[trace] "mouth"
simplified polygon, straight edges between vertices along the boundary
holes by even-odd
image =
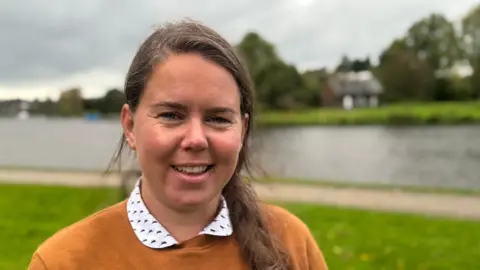
[[[179,166],[173,165],[171,166],[173,169],[181,173],[189,175],[200,175],[205,173],[212,169],[214,167],[213,163],[212,165],[177,165]]]

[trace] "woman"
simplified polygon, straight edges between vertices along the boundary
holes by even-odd
[[[39,247],[33,256],[29,270],[43,269],[199,269],[273,269],[277,270],[296,269],[327,269],[323,256],[309,230],[298,218],[279,207],[260,203],[251,185],[241,178],[240,172],[248,169],[249,156],[248,141],[252,129],[253,105],[253,86],[245,66],[228,42],[208,27],[191,21],[166,24],[149,36],[140,47],[127,74],[125,85],[126,102],[121,113],[123,132],[122,143],[116,156],[120,157],[124,146],[130,147],[136,154],[142,175],[128,199],[97,213],[58,232]]]

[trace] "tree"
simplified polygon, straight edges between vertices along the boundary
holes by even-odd
[[[83,102],[83,107],[85,112],[94,113],[96,113],[100,111],[100,103],[101,99],[97,98],[90,98],[88,99],[84,99]]]
[[[83,102],[81,90],[78,88],[72,88],[62,92],[59,99],[58,104],[58,111],[61,116],[80,116],[83,112]]]
[[[309,94],[311,91],[307,88],[304,80],[302,76],[293,65],[288,65],[279,57],[273,44],[265,40],[256,33],[251,32],[246,34],[236,49],[246,62],[252,77],[256,90],[256,96],[263,109],[291,109],[305,106],[312,98]]]
[[[474,8],[469,11],[462,20],[462,32],[465,48],[466,55],[469,60],[471,64],[474,64],[475,59],[480,55],[480,4]]]
[[[370,70],[371,68],[371,63],[369,57],[368,57],[364,60],[357,59],[353,61],[351,67],[351,71],[355,72],[366,71]]]
[[[37,114],[49,116],[56,115],[58,110],[57,108],[57,104],[49,98],[48,97],[45,101],[41,101],[37,99],[36,98],[31,107],[31,113],[33,114]]]
[[[123,105],[126,101],[123,92],[117,89],[112,89],[108,91],[107,92],[103,98],[99,100],[99,108],[98,108],[101,113],[107,114],[112,113],[116,113],[120,112]]]
[[[441,77],[435,79],[433,88],[434,90],[432,94],[432,100],[437,101],[449,101],[454,100],[456,99],[456,95],[454,87],[453,82],[449,77]]]
[[[335,70],[337,72],[348,72],[352,71],[355,72],[366,71],[371,69],[371,64],[370,59],[371,58],[367,57],[363,60],[361,59],[357,59],[351,60],[348,56],[344,55],[341,59],[339,64],[338,65]]]
[[[472,90],[471,80],[471,76],[469,77],[463,77],[456,75],[458,74],[454,74],[449,78],[451,85],[451,86],[454,92],[454,99],[459,101],[470,100],[475,97],[475,96]]]
[[[277,62],[282,62],[279,56],[278,56],[274,45],[261,37],[260,35],[254,32],[248,32],[244,37],[240,43],[237,47],[239,54],[244,58],[252,77],[254,81],[260,72],[269,66],[273,65]]]
[[[280,62],[273,62],[260,71],[257,77],[257,89],[261,89],[258,92],[258,98],[268,109],[290,109],[301,106],[301,101],[299,98],[300,94],[304,89],[304,84],[303,79],[294,66],[288,66]]]
[[[465,45],[465,52],[468,60],[473,69],[473,73],[471,77],[471,86],[473,91],[477,97],[480,97],[480,4],[469,11],[462,21],[462,30],[463,38]]]
[[[419,58],[415,52],[408,50],[404,40],[398,39],[391,43],[389,48],[382,53],[380,57],[380,63],[375,72],[384,87],[385,91],[384,98],[388,101],[419,100],[427,100],[431,98],[431,94],[434,83],[434,71],[430,65],[425,61]]]
[[[314,70],[309,70],[303,73],[303,78],[305,82],[306,88],[305,92],[307,92],[310,100],[306,102],[306,104],[313,107],[318,105],[322,103],[321,96],[323,90],[328,78],[329,74],[326,68]]]
[[[336,68],[335,71],[338,72],[347,72],[351,70],[352,66],[352,62],[347,55],[343,55],[339,64]]]
[[[405,40],[406,47],[416,53],[420,60],[424,60],[435,70],[443,69],[451,67],[456,61],[461,60],[463,55],[462,50],[461,40],[452,23],[449,21],[441,14],[433,13],[433,14],[414,23],[408,30]]]
[[[475,97],[480,98],[480,56],[477,56],[472,62],[473,73],[470,78],[471,80],[471,89],[474,94]]]

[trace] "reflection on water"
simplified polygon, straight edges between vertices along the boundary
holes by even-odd
[[[412,184],[452,187],[480,187],[480,126],[459,126],[455,127],[421,127],[399,128],[371,127],[306,127],[276,128],[257,131],[252,149],[255,153],[257,162],[272,175],[311,179],[322,179],[357,182]],[[117,145],[121,130],[118,122],[74,120],[32,119],[27,121],[0,119],[0,165],[15,165],[62,168],[105,169]]]
[[[261,131],[259,140],[255,144],[255,149],[259,152],[257,158],[261,163],[271,174],[298,178],[340,180],[358,182],[366,182],[455,187],[480,187],[480,127],[468,126],[456,127],[421,127],[399,128],[373,127],[343,127],[333,128],[329,127],[279,128]]]

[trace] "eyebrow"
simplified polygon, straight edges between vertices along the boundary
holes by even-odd
[[[167,108],[181,110],[186,110],[188,109],[187,106],[184,105],[180,103],[174,102],[158,102],[160,103],[156,103],[150,106],[152,109],[161,108]]]
[[[185,105],[177,102],[173,102],[166,101],[162,102],[156,103],[150,107],[154,109],[159,108],[166,108],[179,110],[186,111],[188,110],[188,107]],[[222,113],[231,113],[236,115],[237,111],[229,107],[215,106],[217,107],[212,107],[207,109],[206,111],[211,114]]]
[[[215,107],[207,109],[208,112],[212,114],[224,113],[228,113],[235,114],[237,113],[237,111],[231,108],[227,107]]]

